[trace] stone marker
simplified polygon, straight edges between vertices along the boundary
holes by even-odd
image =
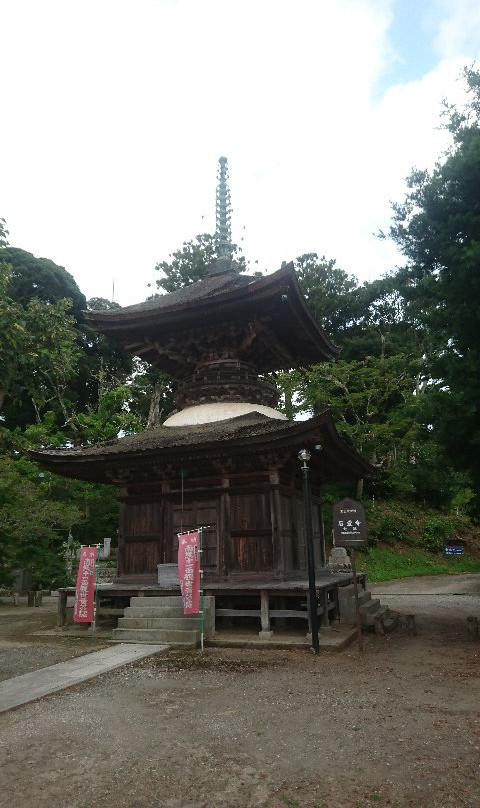
[[[345,547],[333,547],[329,557],[327,567],[333,572],[350,572],[352,568],[350,558]]]

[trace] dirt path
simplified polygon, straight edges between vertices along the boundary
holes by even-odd
[[[480,800],[480,644],[468,640],[464,620],[453,613],[430,619],[427,613],[419,615],[420,635],[414,638],[400,632],[382,637],[367,636],[363,656],[353,647],[342,653],[313,657],[309,651],[206,650],[204,654],[171,652],[0,716],[0,807],[21,808],[33,802],[37,808],[63,804],[71,808],[122,808],[311,808],[367,808],[373,806],[400,808],[478,808]]]

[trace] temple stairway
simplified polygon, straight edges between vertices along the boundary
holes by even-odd
[[[382,633],[394,630],[398,622],[399,615],[391,611],[388,606],[382,606],[379,599],[373,599],[370,591],[359,588],[359,606],[361,623],[365,628],[373,627],[377,633]],[[356,623],[354,590],[354,584],[339,588],[338,596],[339,600],[340,622],[354,625]]]
[[[200,644],[201,620],[200,615],[183,615],[183,602],[181,597],[172,595],[160,597],[131,597],[130,606],[124,610],[124,616],[118,619],[118,627],[112,631],[112,639],[117,642],[127,642],[149,644],[165,643],[175,648],[195,648]],[[204,602],[204,607],[206,615],[206,624],[210,624],[210,614],[214,599],[205,597]]]

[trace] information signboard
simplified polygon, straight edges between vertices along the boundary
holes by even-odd
[[[463,544],[459,543],[446,543],[444,546],[443,552],[445,556],[464,555],[464,549]]]
[[[357,547],[367,545],[367,532],[364,508],[362,504],[349,498],[346,498],[334,504],[333,509],[333,532],[335,545],[341,547]]]

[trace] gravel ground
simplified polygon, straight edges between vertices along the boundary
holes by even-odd
[[[383,637],[365,636],[365,653],[360,654],[355,645],[343,653],[314,656],[306,650],[207,649],[201,652],[168,652],[0,716],[0,806],[22,808],[32,802],[39,808],[65,803],[70,808],[123,808],[366,808],[373,806],[400,808],[479,808],[480,798],[480,643],[468,639],[465,614],[480,614],[480,600],[474,596],[451,596],[442,604],[416,592],[418,637],[407,636],[404,629]],[[62,637],[30,648],[50,660],[49,651],[80,652]],[[8,622],[0,609],[0,639],[9,642],[0,651],[14,652],[15,633],[4,636]],[[25,664],[26,640],[17,624],[19,665]]]
[[[28,609],[24,603],[14,608],[9,601],[0,603],[0,681],[79,656],[94,650],[98,650],[106,645],[105,641],[93,641],[86,637],[54,637],[36,636],[34,632],[49,630],[56,626],[57,598],[45,598],[45,606]]]

